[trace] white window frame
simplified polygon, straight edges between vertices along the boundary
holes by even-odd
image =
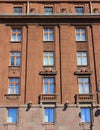
[[[79,90],[79,94],[89,94],[90,92],[90,81],[89,77],[78,77],[78,84]]]
[[[54,28],[44,28],[43,31],[43,41],[46,42],[53,42],[54,40]],[[47,39],[46,40],[45,35],[47,35]],[[52,39],[51,40],[50,35],[52,35]]]
[[[21,60],[21,52],[17,52],[16,50],[16,52],[14,51],[12,52],[10,52],[10,58],[9,65],[12,66],[20,66]],[[12,57],[14,60],[14,65],[12,65]],[[18,65],[17,60],[18,58],[20,62]]]
[[[76,41],[79,42],[77,41],[82,42],[86,41],[86,29],[84,28],[76,28]],[[77,38],[77,34],[79,37],[80,38]],[[84,39],[83,37],[84,35]]]
[[[88,64],[88,55],[86,51],[78,51],[77,54],[77,65],[80,66],[87,66]]]
[[[49,51],[45,51],[43,54],[43,66],[49,67],[50,66],[54,66],[54,52],[52,51],[53,52]],[[46,62],[47,59],[47,64]],[[50,54],[51,54],[51,55],[50,56]],[[52,62],[51,63],[51,61],[52,61]]]
[[[21,42],[22,40],[22,28],[12,28],[11,32],[12,30],[11,35],[11,42]],[[20,39],[19,39],[18,35],[20,35]],[[14,38],[13,39],[13,37],[14,37]]]

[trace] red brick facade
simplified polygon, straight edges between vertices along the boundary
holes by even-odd
[[[1,122],[0,126],[0,130],[36,130],[34,129],[41,130],[71,130],[75,129],[82,130],[99,130],[100,126],[99,121],[100,123],[100,43],[100,1],[96,0],[95,1],[83,0],[79,1],[67,0],[47,0],[21,0],[23,1],[17,0],[1,0],[0,3],[0,62],[1,60],[0,69],[0,118]],[[54,86],[55,86],[53,94],[44,94],[44,81],[43,83],[44,78],[54,78]],[[44,123],[44,108],[54,108],[54,117],[55,119],[53,123],[49,122]],[[89,79],[89,93],[80,93],[79,86],[79,79]],[[54,65],[48,66],[43,65],[44,57],[44,52],[53,52],[54,56],[53,58],[54,62]],[[9,108],[18,108],[17,122],[7,122]],[[91,108],[91,122],[82,122],[81,108]],[[8,87],[12,87],[9,82],[10,82],[10,78],[20,78],[19,89],[19,93],[8,92],[13,90]],[[10,55],[11,52],[20,52],[21,55],[20,60],[20,65],[9,65],[14,63],[12,63]],[[87,56],[87,64],[78,65],[78,60],[77,62],[79,52],[86,52]],[[45,29],[53,29],[53,34],[54,38],[51,42],[50,40],[44,41],[44,34]],[[20,36],[17,34],[13,36],[13,30],[21,29],[21,40],[17,41],[11,39]],[[44,14],[44,7],[50,7],[53,9],[53,13],[49,15]],[[84,9],[84,14],[76,14],[75,9],[76,7],[80,7]],[[21,7],[22,11],[21,14],[14,14],[14,7]],[[27,111],[27,104],[32,100],[32,106]],[[87,39],[83,40],[75,40],[80,37],[83,38],[84,32]],[[68,104],[65,102],[68,101]],[[80,34],[77,36],[75,35]]]

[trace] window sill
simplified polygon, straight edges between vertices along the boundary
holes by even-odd
[[[88,41],[86,40],[84,41],[76,41],[77,43],[81,42],[82,43],[83,42],[84,43]]]
[[[55,125],[55,122],[45,122],[43,123],[41,124],[43,125]]]
[[[2,125],[6,126],[9,125],[16,125],[17,127],[18,123],[19,122],[16,122],[12,123],[14,122],[9,123],[11,122],[6,122]]]
[[[44,43],[48,42],[47,43],[51,42],[50,43],[56,42],[54,40],[52,41],[43,41]]]
[[[79,125],[82,126],[82,125],[86,126],[90,127],[89,126],[94,123],[91,122],[80,122]]]
[[[39,74],[42,75],[56,75],[57,73],[57,71],[53,68],[44,68],[44,70],[40,71]]]
[[[87,65],[77,65],[78,68],[83,67],[88,67],[88,63]]]
[[[6,99],[11,100],[15,100],[19,99],[20,94],[6,94],[3,96],[6,96]]]
[[[21,68],[20,66],[8,66],[9,72],[13,71],[11,72],[15,73],[17,72],[15,71],[20,72]]]
[[[92,73],[92,71],[82,71],[78,70],[73,73],[76,75],[91,75]]]
[[[21,65],[17,66],[16,65],[12,66],[14,65],[9,65],[9,67],[14,68],[12,67],[16,68],[15,67],[19,68],[20,66]]]
[[[23,41],[10,41],[10,43],[21,43]]]
[[[42,41],[45,42],[56,42],[54,40],[52,41]]]
[[[43,68],[54,68],[54,65],[43,65]]]
[[[91,75],[92,73],[92,72],[89,68],[88,66],[78,66],[77,70],[73,73],[76,75],[85,75],[83,74],[87,75]]]
[[[19,66],[7,66],[11,69],[19,69],[21,67]]]

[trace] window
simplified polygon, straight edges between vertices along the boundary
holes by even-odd
[[[14,14],[18,14],[16,15],[22,14],[22,7],[14,7]]]
[[[53,7],[44,7],[44,14],[48,15],[52,15],[53,13]]]
[[[20,80],[19,78],[9,78],[8,90],[8,94],[19,94]]]
[[[82,7],[75,7],[75,13],[78,14],[84,14],[84,8]]]
[[[22,39],[22,29],[18,28],[17,29],[15,28],[12,29],[12,34],[11,41],[16,42],[20,42]]]
[[[52,122],[50,123],[54,122],[54,108],[45,108],[44,111],[44,122]]]
[[[91,122],[91,113],[90,115],[91,111],[90,113],[90,108],[81,108],[81,121],[84,122]]]
[[[11,52],[10,55],[10,66],[20,66],[20,52]]]
[[[53,66],[54,64],[54,53],[52,52],[44,52],[44,59],[43,63],[44,61],[44,66]]]
[[[76,29],[76,41],[86,41],[86,29],[78,29],[80,28]]]
[[[54,41],[54,29],[50,28],[52,29],[49,29],[45,28],[44,31],[44,41]]]
[[[17,122],[17,118],[18,112],[17,108],[8,108],[8,115],[7,122],[10,123],[16,123]]]
[[[77,65],[82,66],[87,66],[88,65],[87,56],[87,52],[77,52]]]
[[[89,78],[78,78],[78,79],[79,93],[82,94],[89,94],[90,92]]]
[[[54,94],[54,78],[44,78],[43,80],[44,90],[44,94],[49,94],[47,93],[51,94]]]

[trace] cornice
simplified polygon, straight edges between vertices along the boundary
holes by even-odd
[[[78,15],[53,15],[49,16],[45,15],[0,15],[0,23],[2,23],[9,24],[7,23],[13,24],[11,23],[20,24],[18,23],[23,24],[27,24],[32,23],[32,24],[36,23],[43,24],[69,24],[67,23],[74,24],[83,24],[81,25],[86,24],[100,24],[100,15],[80,15],[82,16]]]
[[[100,4],[100,0],[8,0],[10,1],[6,0],[0,0],[0,2],[7,2],[7,3],[11,2],[9,3],[14,2],[18,2],[22,3],[27,2],[37,2],[42,3],[40,2],[44,3],[47,2],[45,3],[53,2],[51,3],[57,2],[61,3],[65,2],[63,3],[72,2],[99,2]]]

